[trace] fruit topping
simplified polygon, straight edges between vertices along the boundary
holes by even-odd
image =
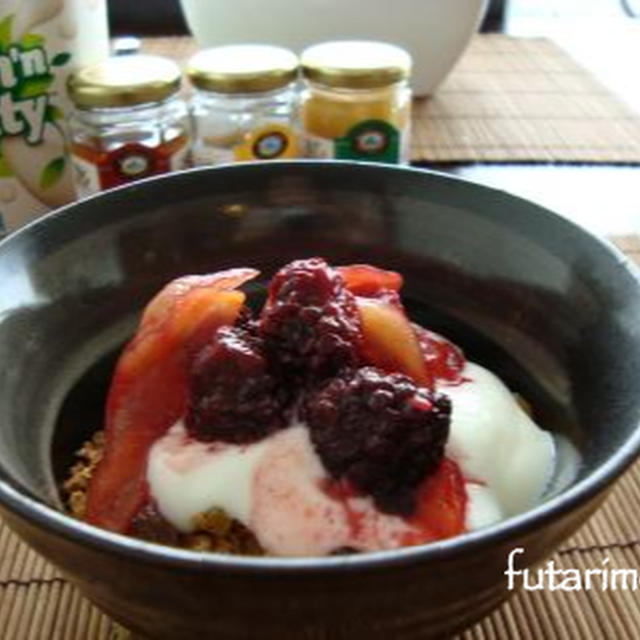
[[[465,366],[465,358],[461,349],[443,337],[436,333],[427,330],[417,325],[413,325],[427,368],[435,378],[458,384],[462,379],[462,371]]]
[[[414,328],[407,318],[402,307],[382,301],[358,297],[356,300],[362,327],[362,338],[361,349],[363,358],[366,362],[389,373],[402,373],[412,378],[421,386],[433,387],[433,379],[422,352]]]
[[[344,281],[346,288],[354,294],[359,296],[368,297],[376,297],[382,293],[390,291],[399,292],[403,284],[403,277],[397,272],[384,270],[370,265],[362,264],[356,264],[338,267],[336,269]]]
[[[234,323],[245,300],[244,293],[233,290],[258,274],[253,269],[235,269],[203,276],[188,276],[169,283],[149,304],[143,314],[139,330],[120,356],[108,394],[105,424],[106,443],[104,455],[93,475],[88,494],[86,519],[91,523],[113,531],[126,532],[132,519],[145,500],[147,491],[145,473],[148,452],[152,444],[168,430],[186,412],[188,397],[188,367],[191,357],[201,349],[218,327]]]
[[[415,533],[408,533],[403,540],[404,545],[420,544],[432,540],[447,538],[464,532],[467,501],[467,493],[465,487],[465,481],[460,468],[454,461],[447,458],[443,458],[436,470],[426,478],[418,489],[415,511],[408,520],[416,529]]]
[[[189,276],[172,281],[146,306],[139,329],[118,362],[107,401],[105,452],[88,489],[87,521],[121,533],[152,521],[154,514],[141,511],[148,500],[145,472],[149,448],[182,417],[188,434],[197,441],[242,444],[254,443],[289,425],[295,408],[308,423],[313,444],[331,478],[360,494],[371,495],[380,510],[409,517],[422,499],[416,497],[427,476],[439,468],[449,430],[450,400],[433,391],[435,378],[458,381],[465,361],[461,351],[442,338],[410,323],[400,301],[401,275],[366,265],[352,265],[334,269],[319,257],[291,262],[272,278],[264,308],[256,319],[244,304],[246,296],[235,288],[258,274],[252,269],[237,269],[204,276]]]
[[[274,276],[269,287],[269,297],[262,313],[260,329],[269,349],[274,355],[285,372],[304,378],[321,378],[333,375],[346,366],[357,365],[360,336],[359,316],[354,296],[345,287],[342,277],[321,258],[293,261]]]
[[[347,481],[358,491],[372,496],[380,511],[405,515],[413,513],[416,503],[416,491],[427,475],[435,470],[441,462],[449,429],[450,403],[447,397],[418,386],[409,377],[399,374],[387,374],[373,367],[364,367],[356,370],[346,370],[307,395],[303,407],[304,417],[309,425],[312,442],[325,467],[334,479]]]
[[[262,339],[248,330],[240,327],[221,327],[217,331],[212,343],[205,346],[192,363],[190,370],[190,388],[189,405],[186,420],[186,428],[190,435],[201,441],[221,441],[239,444],[257,441],[286,425],[285,413],[288,397],[287,389],[270,371]]]

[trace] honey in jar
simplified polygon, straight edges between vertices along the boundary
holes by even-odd
[[[74,105],[74,110],[69,120],[70,148],[76,193],[80,197],[146,177],[187,167],[190,145],[190,128],[186,104],[179,95],[181,76],[180,68],[172,61],[158,56],[138,55],[114,56],[101,63],[79,69],[68,81],[69,96]]]
[[[313,158],[361,160],[394,163],[406,163],[409,159],[409,148],[411,93],[408,82],[411,68],[411,59],[408,53],[399,47],[386,43],[367,41],[337,41],[311,46],[302,53],[301,64],[305,85],[301,98],[301,117],[304,155]]]

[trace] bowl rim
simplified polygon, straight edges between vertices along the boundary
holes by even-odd
[[[9,481],[0,477],[0,506],[15,517],[73,543],[99,551],[105,551],[148,564],[197,572],[220,571],[232,575],[292,576],[312,573],[331,574],[367,570],[379,570],[445,559],[454,555],[472,553],[483,547],[496,545],[527,531],[532,531],[576,509],[607,489],[640,455],[640,422],[619,448],[592,472],[555,496],[522,513],[510,517],[490,526],[468,532],[449,538],[411,547],[341,556],[319,557],[255,557],[191,551],[144,541],[103,529],[77,520],[21,491]],[[562,215],[506,190],[481,184],[469,179],[419,167],[384,165],[366,162],[313,160],[277,160],[267,163],[253,162],[194,168],[179,172],[151,177],[98,194],[55,210],[29,223],[0,241],[0,251],[20,237],[46,225],[52,224],[96,198],[116,197],[122,192],[145,189],[144,185],[189,179],[194,174],[225,171],[262,171],[305,166],[310,170],[328,166],[345,168],[352,171],[372,171],[401,173],[409,176],[428,175],[432,179],[482,190],[521,204],[584,236],[606,254],[634,280],[640,292],[640,268],[612,244]]]

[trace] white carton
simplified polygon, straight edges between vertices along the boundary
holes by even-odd
[[[65,118],[69,105],[66,94],[66,80],[70,72],[79,66],[96,62],[107,56],[109,51],[106,0],[0,0],[0,237],[51,209],[72,201],[75,197],[71,177],[71,165],[66,151],[65,132]]]

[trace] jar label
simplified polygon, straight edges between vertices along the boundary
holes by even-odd
[[[263,126],[239,135],[240,142],[224,146],[202,140],[194,146],[194,164],[199,165],[221,164],[237,161],[247,161],[295,158],[299,156],[299,147],[297,137],[290,127],[277,123],[268,123]]]
[[[308,157],[327,159],[345,159],[377,162],[398,163],[404,160],[404,151],[403,136],[396,128],[386,121],[373,119],[361,122],[351,128],[345,136],[333,139],[329,139],[307,134],[305,138],[305,152]]]
[[[294,158],[298,156],[298,147],[296,137],[289,127],[280,124],[271,123],[247,133],[241,144],[234,148],[235,159],[239,161],[248,160],[267,160],[289,158]]]
[[[71,145],[72,160],[78,194],[83,197],[96,193],[104,189],[115,187],[143,178],[185,168],[187,164],[188,145],[185,137],[181,137],[158,147],[150,147],[137,143],[128,143],[108,152],[102,152],[76,144]]]

